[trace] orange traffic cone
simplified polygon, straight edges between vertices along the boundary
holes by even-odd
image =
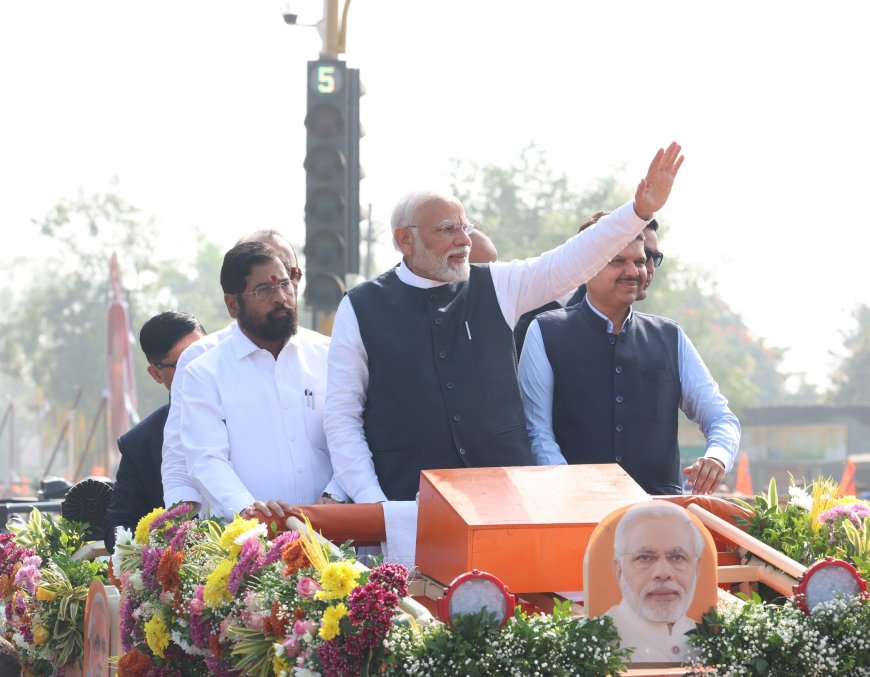
[[[855,476],[856,468],[854,461],[849,456],[847,459],[844,471],[839,483],[839,490],[838,494],[840,497],[845,496],[856,496]]]
[[[749,467],[749,461],[747,453],[743,452],[740,456],[738,465],[735,489],[735,493],[746,496],[750,496],[754,495],[751,477]]]

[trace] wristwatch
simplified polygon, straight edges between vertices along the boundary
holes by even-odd
[[[325,491],[321,494],[321,498],[328,498],[339,503],[344,503],[345,501],[336,496],[331,494]]]

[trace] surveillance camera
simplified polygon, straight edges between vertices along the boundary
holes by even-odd
[[[300,12],[300,8],[301,0],[284,0],[280,5],[283,18],[286,24],[291,25],[296,25]]]

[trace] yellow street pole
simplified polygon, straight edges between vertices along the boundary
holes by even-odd
[[[350,0],[345,0],[339,17],[339,0],[324,0],[325,26],[323,36],[323,49],[320,57],[335,59],[340,54],[345,53],[346,47],[347,18]]]

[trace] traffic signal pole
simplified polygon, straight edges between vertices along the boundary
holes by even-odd
[[[312,310],[313,328],[325,334],[330,334],[334,313],[348,285],[348,278],[359,275],[360,218],[359,185],[361,174],[359,159],[359,142],[362,132],[359,121],[359,100],[362,93],[358,70],[349,68],[339,57],[345,50],[346,28],[349,0],[345,0],[340,16],[338,0],[324,0],[324,20],[320,25],[323,49],[318,60],[308,62],[306,127],[307,133],[305,162],[306,184],[305,218],[306,228],[305,257],[305,305]]]

